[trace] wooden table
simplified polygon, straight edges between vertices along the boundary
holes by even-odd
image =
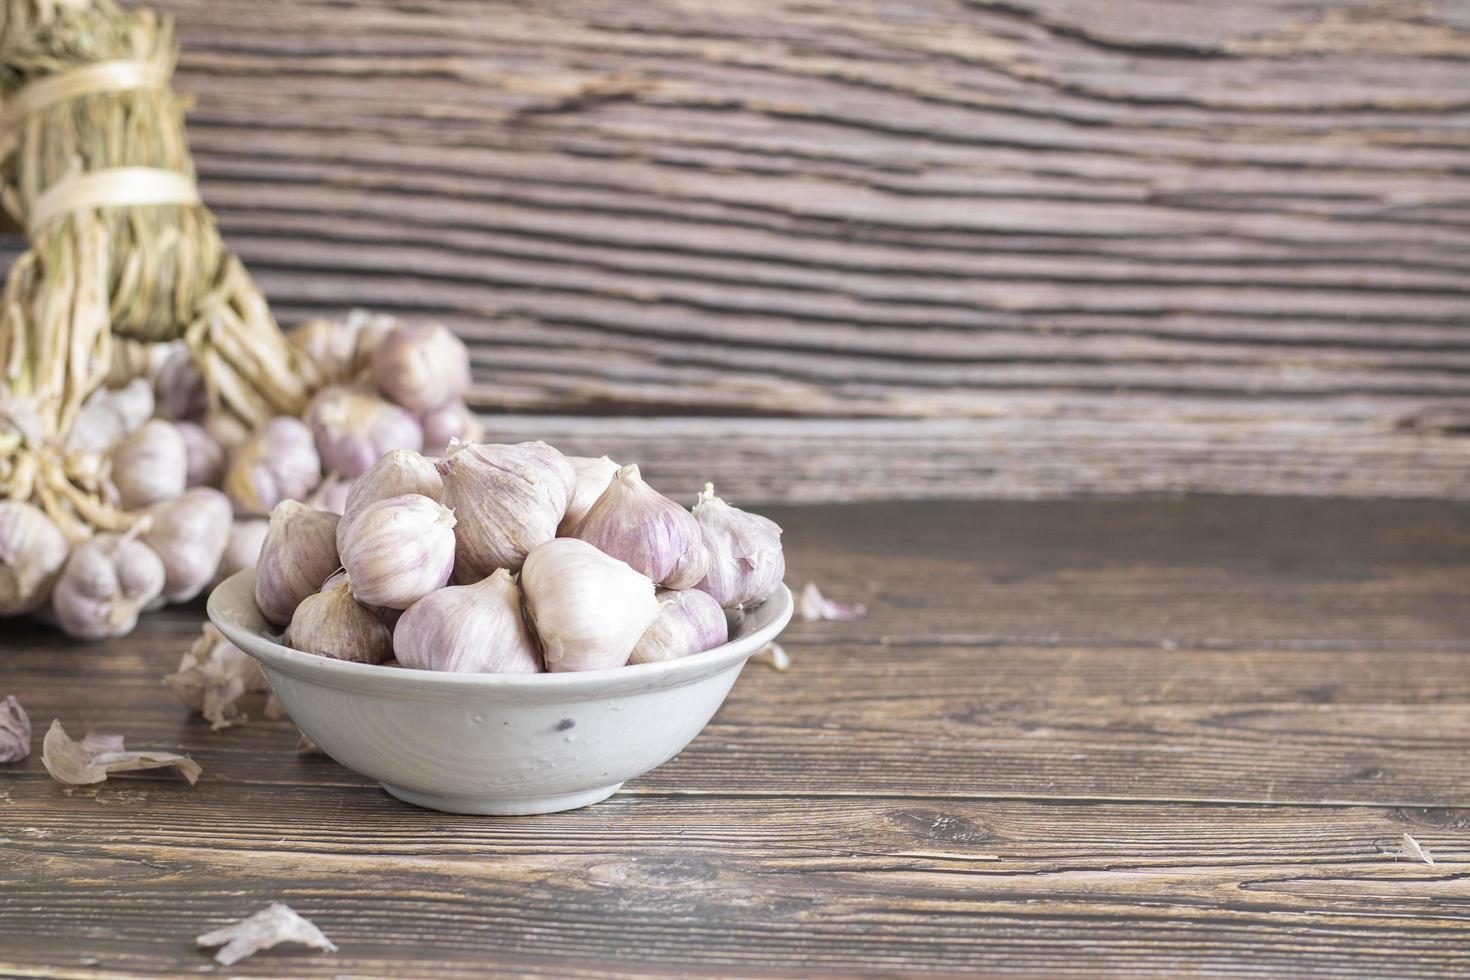
[[[20,695],[40,732],[57,716],[71,729],[125,733],[131,746],[187,750],[205,769],[194,789],[173,777],[118,777],[99,787],[67,791],[47,777],[36,755],[0,776],[0,974],[196,974],[213,968],[192,937],[281,899],[311,918],[342,947],[335,956],[280,948],[238,966],[244,975],[715,974],[721,975],[990,970],[1025,973],[1439,976],[1464,973],[1470,953],[1470,508],[1455,504],[1237,499],[852,506],[771,510],[786,525],[792,581],[870,604],[865,622],[795,624],[786,635],[790,672],[752,664],[709,729],[680,757],[593,809],[526,819],[465,818],[412,809],[323,757],[295,755],[295,729],[264,719],[218,734],[184,713],[158,681],[197,629],[198,611],[157,615],[126,641],[71,647],[41,627],[7,624],[0,689]],[[1407,832],[1436,857],[1432,866],[1396,856]]]

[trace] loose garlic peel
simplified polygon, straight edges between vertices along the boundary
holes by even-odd
[[[636,643],[660,613],[651,579],[582,540],[562,537],[539,546],[527,556],[520,578],[527,611],[539,638],[548,671],[590,670],[621,666],[627,662]]]

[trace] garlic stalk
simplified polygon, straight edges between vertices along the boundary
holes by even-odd
[[[526,557],[521,577],[527,613],[538,636],[548,671],[588,670],[623,666],[627,661],[635,645],[661,611],[650,579],[580,539],[562,538],[543,543]]]
[[[393,633],[393,651],[399,663],[406,667],[457,672],[504,673],[536,673],[542,670],[541,655],[522,615],[521,593],[510,573],[501,568],[484,580],[470,585],[447,587],[434,592],[413,603],[400,619]]]
[[[704,543],[700,526],[689,512],[645,483],[636,464],[619,468],[606,489],[571,532],[571,536],[587,541],[607,554],[625,562],[657,583],[671,589],[688,588],[703,579],[709,566],[709,554]]]

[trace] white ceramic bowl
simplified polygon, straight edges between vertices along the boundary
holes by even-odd
[[[594,804],[611,795],[628,779],[646,772],[675,756],[699,733],[723,701],[748,658],[776,637],[792,616],[793,600],[786,587],[742,619],[726,645],[674,661],[584,672],[525,675],[466,674],[377,667],[306,654],[283,646],[254,604],[255,570],[237,573],[214,590],[208,601],[208,616],[230,641],[257,660],[290,717],[330,758],[381,783],[386,792],[411,804],[454,813],[511,815],[552,812]]]

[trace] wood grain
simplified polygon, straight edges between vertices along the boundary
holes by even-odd
[[[64,644],[38,624],[22,624],[0,640],[0,684],[21,696],[36,724],[125,733],[131,746],[185,750],[205,767],[199,785],[137,775],[69,791],[47,779],[37,758],[0,770],[0,974],[88,976],[191,975],[209,963],[191,937],[278,899],[311,916],[343,949],[333,957],[281,950],[240,965],[242,975],[754,975],[991,971],[1020,974],[1445,977],[1462,973],[1470,897],[1470,695],[1464,566],[1470,511],[1452,503],[1228,499],[1168,501],[986,502],[771,508],[786,528],[790,578],[869,605],[866,621],[794,623],[782,640],[794,661],[785,674],[752,663],[711,725],[682,755],[592,809],[536,818],[465,818],[412,809],[322,756],[298,755],[290,723],[259,718],[219,734],[187,716],[158,681],[198,628],[197,609],[157,613],[129,638],[93,646]],[[1398,856],[1404,832],[1432,853],[1433,866]]]
[[[835,0],[649,3],[347,0],[159,0],[178,19],[184,52],[177,84],[198,100],[189,124],[207,198],[286,321],[360,305],[445,319],[474,344],[479,408],[518,413],[505,427],[559,433],[574,414],[588,443],[612,442],[651,455],[666,437],[684,453],[705,416],[733,416],[715,429],[762,432],[758,453],[798,461],[825,438],[876,479],[856,483],[834,466],[775,477],[787,499],[857,499],[883,492],[956,496],[1191,491],[1465,497],[1469,400],[1470,78],[1470,23],[1456,5],[1355,0],[1245,0],[1202,12],[1193,0],[848,3]],[[740,480],[740,469],[707,452],[705,475]],[[621,415],[696,419],[631,431]],[[834,424],[850,419],[939,420],[910,426]],[[937,446],[955,462],[949,469],[926,458]],[[756,424],[772,416],[824,422]]]

